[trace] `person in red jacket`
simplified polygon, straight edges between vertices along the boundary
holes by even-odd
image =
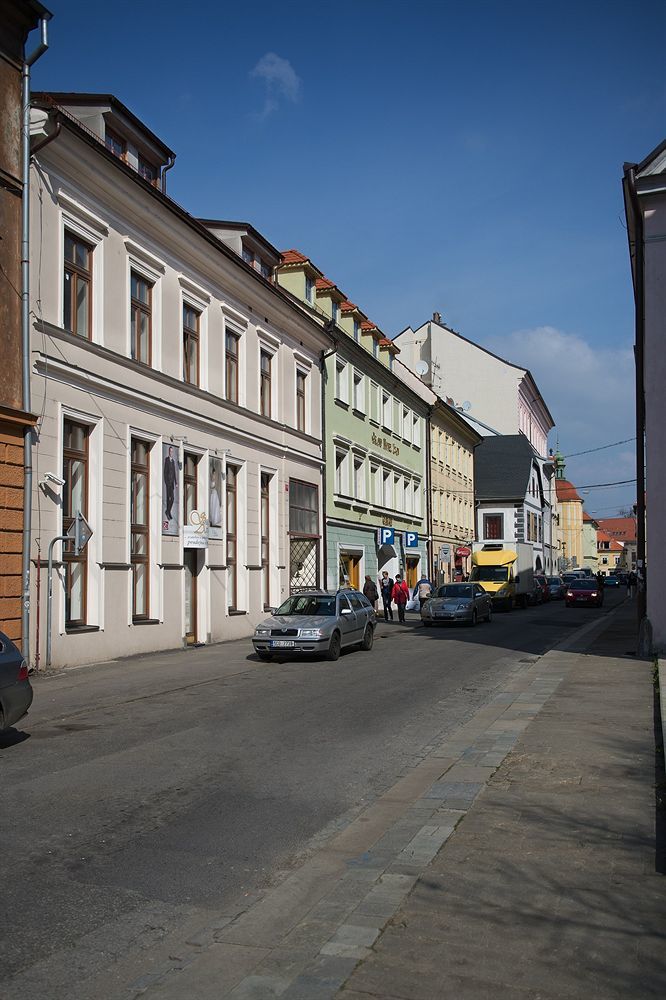
[[[395,581],[392,593],[392,601],[396,604],[398,612],[399,622],[405,624],[405,607],[409,597],[409,589],[406,583],[399,574],[396,574]]]

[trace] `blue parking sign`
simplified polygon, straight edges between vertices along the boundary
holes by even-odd
[[[378,539],[380,547],[386,545],[393,545],[395,540],[395,528],[380,528],[378,531]]]
[[[419,540],[418,533],[414,532],[404,532],[404,544],[405,548],[418,548]]]

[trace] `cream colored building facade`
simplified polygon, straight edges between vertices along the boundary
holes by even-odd
[[[323,582],[322,523],[321,356],[331,341],[271,280],[279,254],[253,230],[242,242],[242,254],[210,230],[226,231],[223,224],[198,222],[163,194],[163,171],[174,155],[116,100],[43,94],[34,113],[34,139],[53,138],[37,152],[32,180],[33,402],[40,419],[34,456],[33,625],[40,627],[42,664],[46,646],[46,558],[50,542],[70,529],[77,509],[86,517],[93,535],[79,558],[54,543],[52,664],[68,665],[249,635],[268,607],[300,587]]]
[[[482,439],[453,408],[438,399],[431,412],[430,423],[430,470],[432,561],[430,573],[433,584],[447,583],[455,579],[457,572],[469,573],[469,558],[466,553],[475,537],[474,472],[474,448]]]
[[[583,511],[583,566],[588,567],[596,574],[599,567],[598,563],[597,536],[598,522],[593,519],[587,512]]]
[[[554,456],[555,472],[555,484],[559,517],[558,532],[561,571],[584,566],[583,517],[583,501],[573,484],[564,478],[565,466],[564,460],[559,452]]]

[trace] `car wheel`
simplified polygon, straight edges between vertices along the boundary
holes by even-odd
[[[272,654],[267,652],[257,651],[257,654],[260,660],[267,662],[272,661]]]
[[[371,625],[367,625],[361,644],[361,649],[364,651],[369,651],[372,649],[374,638],[374,631]]]
[[[476,626],[478,617],[476,609],[473,609],[472,614],[471,621],[471,625],[472,627]]]
[[[341,641],[339,633],[335,632],[331,638],[328,650],[326,654],[326,659],[330,661],[337,661],[341,652]]]

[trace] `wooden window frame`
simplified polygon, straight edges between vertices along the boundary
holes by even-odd
[[[130,331],[133,323],[134,329],[131,346],[131,353],[132,359],[144,365],[151,366],[152,362],[152,336],[153,332],[152,317],[152,308],[154,283],[133,268],[130,272]],[[144,361],[138,357],[138,337],[137,332],[140,326],[136,320],[142,315],[146,315],[148,322],[148,359]],[[132,294],[132,284],[134,278],[148,287],[148,300],[147,304]]]
[[[297,369],[296,376],[296,427],[298,431],[306,433],[306,391],[307,377],[306,373]]]
[[[240,355],[240,346],[241,336],[233,330],[225,330],[225,396],[226,400],[239,406],[239,377]],[[233,385],[235,399],[230,394],[230,385]],[[230,344],[234,344],[234,351],[229,350]]]
[[[130,559],[132,570],[132,622],[148,621],[150,617],[150,463],[152,443],[138,437],[132,437],[130,455],[131,462],[130,497]],[[146,524],[141,524],[132,520],[134,512],[137,508],[137,491],[138,476],[145,477],[145,492]],[[136,578],[138,566],[146,566],[145,587],[146,600],[144,613],[136,613]],[[134,551],[133,539],[136,534],[145,538],[144,552],[140,554]],[[135,460],[135,448],[137,444],[144,446],[146,451],[145,465]]]
[[[66,535],[74,522],[74,513],[71,508],[71,474],[69,474],[69,462],[81,462],[84,466],[83,508],[81,512],[84,517],[88,517],[89,489],[89,447],[90,427],[78,421],[66,418],[63,422],[63,476],[65,483],[63,490],[63,506],[62,533]],[[88,573],[87,548],[75,556],[72,543],[63,543],[62,557],[65,570],[65,630],[82,627],[87,624],[87,595]],[[73,565],[83,566],[82,583],[82,618],[78,619],[67,618],[68,596],[71,591],[71,574]],[[65,446],[67,425],[83,430],[85,446],[82,451]],[[66,509],[69,513],[65,514]]]
[[[199,457],[196,453],[185,452],[183,460],[183,522],[185,525],[189,524],[189,516],[192,511],[197,510],[198,498],[198,473]],[[188,496],[192,501],[191,510],[188,509]],[[190,462],[193,467],[193,471],[189,471]]]
[[[272,418],[272,367],[273,355],[265,349],[260,349],[260,411],[261,415],[267,418]],[[267,361],[267,371],[264,371],[264,361]],[[267,398],[264,397],[267,393]]]
[[[241,468],[232,464],[227,464],[226,471],[225,507],[226,529],[226,560],[228,585],[227,590],[227,609],[232,612],[237,610],[238,594],[238,476]],[[233,507],[233,518],[229,518],[230,502]],[[230,541],[233,548],[233,554],[230,558]],[[230,532],[229,527],[233,522],[234,530]],[[230,566],[234,572],[229,572]],[[229,582],[233,579],[233,585]]]
[[[504,514],[500,513],[483,513],[482,518],[483,539],[492,541],[495,540],[501,540],[504,536]],[[487,523],[491,520],[499,520],[499,534],[487,534]]]
[[[183,362],[183,381],[187,384],[199,386],[200,380],[200,363],[201,339],[200,335],[201,321],[201,312],[188,302],[184,301],[182,315],[182,340]],[[190,342],[196,343],[196,376],[194,380],[189,377]],[[196,318],[196,328],[187,325],[185,318],[189,319],[188,314],[193,314]]]
[[[94,252],[94,246],[73,231],[65,227],[63,248],[66,248],[67,238],[71,239],[74,243],[85,247],[88,254],[88,266],[85,268],[68,259],[65,251],[63,255],[63,327],[71,333],[84,339],[92,340],[92,329],[93,311],[92,307],[93,287],[93,275],[92,256]],[[76,297],[79,281],[87,284],[87,302],[88,330],[86,336],[76,329],[77,322]],[[66,325],[65,317],[67,309],[67,300],[69,296],[69,304],[71,328]],[[67,277],[68,273],[70,278],[68,289]]]
[[[263,599],[263,607],[266,611],[270,606],[270,488],[272,477],[269,473],[262,472],[260,476],[260,535]]]

